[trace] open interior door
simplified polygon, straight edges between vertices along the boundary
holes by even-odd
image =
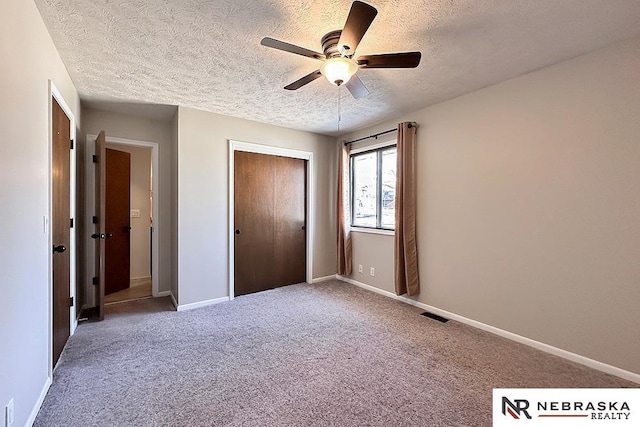
[[[131,153],[107,148],[105,165],[106,173],[105,197],[106,203],[106,233],[108,238],[105,245],[105,280],[104,284],[105,296],[130,288],[131,234],[130,210],[131,180]]]

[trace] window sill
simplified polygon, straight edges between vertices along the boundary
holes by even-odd
[[[376,234],[383,235],[394,236],[395,233],[394,230],[376,229],[372,228],[358,227],[351,227],[350,231],[355,232],[361,233]]]

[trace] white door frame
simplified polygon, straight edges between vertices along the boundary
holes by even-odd
[[[158,226],[160,222],[159,208],[159,180],[160,172],[158,163],[158,151],[159,147],[158,143],[131,139],[112,137],[105,135],[105,142],[108,144],[139,147],[151,147],[152,176],[152,211],[153,223],[152,246],[152,269],[151,273],[152,281],[152,297],[164,296],[159,291],[159,247],[158,243],[159,239]],[[86,192],[86,213],[95,212],[95,176],[93,168],[87,167],[85,170],[85,181],[87,185]],[[91,165],[93,156],[95,153],[95,142],[97,135],[88,134],[86,137],[86,146],[85,151],[86,157],[85,161],[87,165]],[[95,226],[92,222],[92,215],[86,214],[86,229],[90,230]],[[95,257],[88,257],[88,271],[93,271],[92,264]],[[86,237],[88,248],[92,248],[93,242],[88,233]],[[88,279],[92,275],[88,274]]]
[[[306,279],[307,283],[312,283],[313,275],[313,264],[314,244],[315,218],[314,171],[313,152],[297,150],[273,146],[245,142],[233,140],[229,140],[229,191],[228,196],[229,204],[228,208],[229,212],[228,238],[229,240],[229,275],[228,279],[229,285],[229,299],[234,300],[234,269],[235,263],[234,252],[235,248],[234,219],[234,155],[235,151],[240,151],[271,155],[307,160],[307,184],[306,247]]]
[[[53,214],[53,100],[54,98],[70,121],[70,139],[74,141],[74,149],[70,150],[70,218],[76,219],[76,150],[77,146],[76,135],[76,124],[74,114],[62,95],[53,82],[49,79],[48,90],[49,94],[48,101],[49,120],[48,143],[48,218],[44,218],[44,226],[48,234],[49,293],[48,297],[49,309],[49,341],[48,345],[49,351],[49,377],[51,378],[54,366],[52,358],[53,350],[53,253],[51,249],[53,245],[53,238],[50,225]],[[74,334],[77,325],[76,306],[78,302],[76,296],[76,267],[77,263],[76,232],[77,223],[75,227],[70,228],[70,242],[69,246],[70,266],[70,282],[69,297],[73,298],[75,304],[69,308],[70,324],[70,337]]]

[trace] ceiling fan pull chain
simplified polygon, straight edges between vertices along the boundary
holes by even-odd
[[[337,86],[338,107],[338,116],[337,131],[340,132],[341,112],[341,101],[340,90],[340,86]]]

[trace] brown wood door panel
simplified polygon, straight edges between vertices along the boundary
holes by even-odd
[[[276,211],[275,220],[276,230],[274,242],[274,261],[276,280],[277,284],[291,284],[305,282],[306,278],[306,233],[305,229],[306,213],[306,162],[300,159],[281,157],[275,157],[275,182],[276,202],[275,207]]]
[[[236,231],[234,249],[234,292],[236,296],[305,281],[306,275],[306,233],[304,229],[306,213],[306,164],[304,160],[246,152],[236,151],[234,155],[234,221]]]
[[[106,225],[105,260],[105,295],[129,288],[130,282],[130,153],[106,148],[106,194],[105,217]]]
[[[262,290],[262,286],[272,287],[275,283],[274,278],[274,265],[264,254],[270,251],[274,237],[273,217],[275,212],[274,199],[274,160],[272,156],[236,151],[235,156],[234,176],[235,222],[235,244],[234,257],[235,261],[234,278],[235,294],[240,295],[255,292]]]
[[[55,366],[70,335],[70,228],[70,120],[53,97],[52,102],[52,144],[52,164],[53,168],[52,181],[52,204],[53,280],[53,366]]]

